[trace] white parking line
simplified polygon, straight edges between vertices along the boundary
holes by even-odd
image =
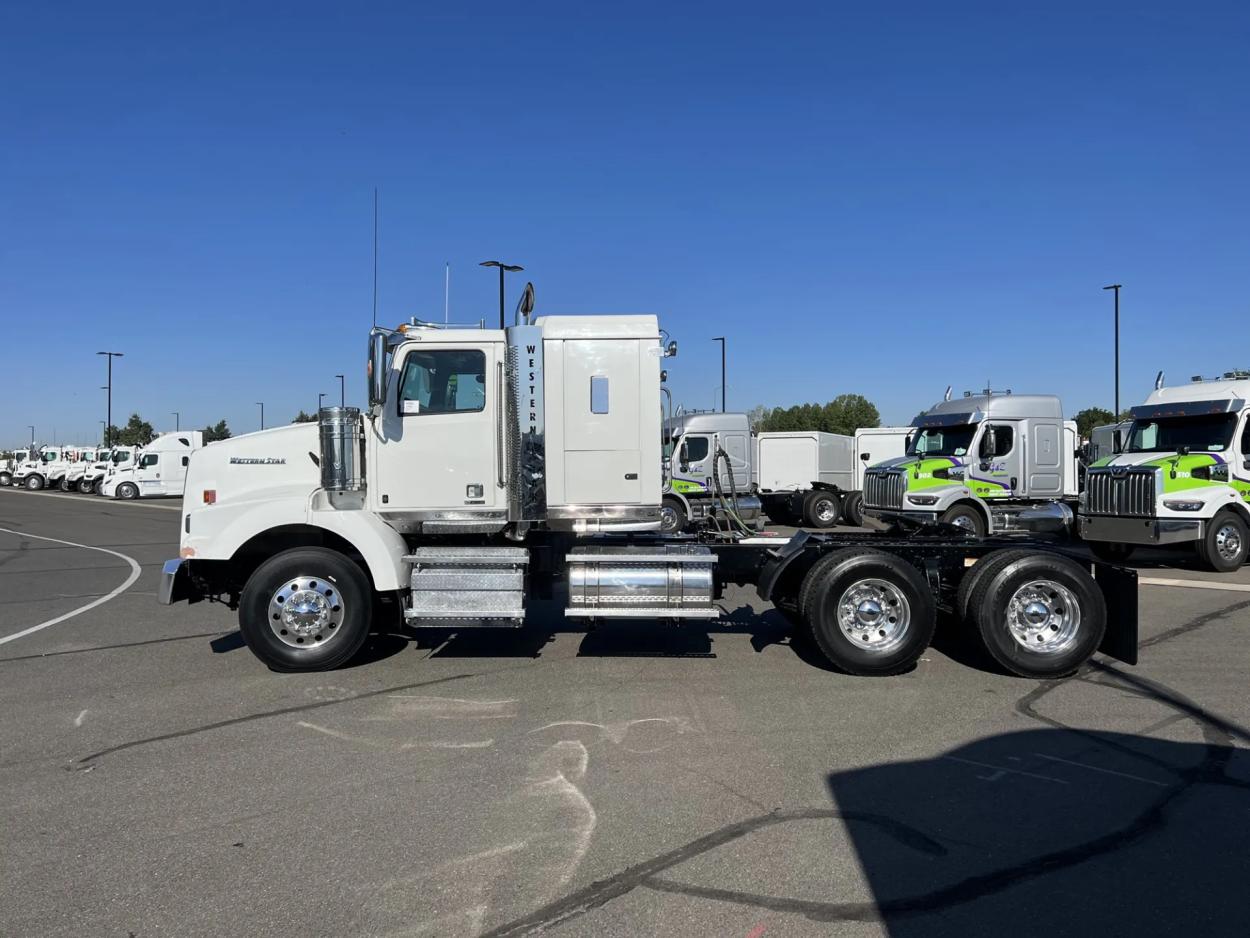
[[[107,602],[124,592],[139,578],[141,571],[139,564],[131,557],[109,549],[51,538],[0,527],[0,533],[4,533],[105,553],[123,560],[130,565],[131,571],[125,582],[111,592],[69,612],[7,636],[0,637],[0,645],[29,635],[68,620]]]
[[[1142,585],[1159,586],[1169,586],[1222,591],[1250,592],[1250,585],[1244,584],[1202,580],[1144,577],[1140,577],[1137,582]]]
[[[133,500],[107,499],[100,496],[90,496],[79,494],[57,492],[29,491],[22,489],[0,487],[0,491],[12,493],[21,492],[23,496],[36,496],[66,499],[103,504],[121,504],[167,510],[182,511],[182,504],[159,504],[144,500]]]

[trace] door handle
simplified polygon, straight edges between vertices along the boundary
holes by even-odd
[[[506,487],[505,471],[505,445],[506,435],[504,426],[506,420],[504,390],[504,364],[501,360],[497,365],[497,486],[502,489]]]

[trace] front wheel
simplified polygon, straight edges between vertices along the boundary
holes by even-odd
[[[662,499],[660,511],[660,533],[671,534],[681,532],[686,527],[687,519],[685,507],[679,499],[671,496],[667,496]]]
[[[94,483],[84,479],[79,481],[77,487],[79,492],[83,494],[91,494],[94,490]]]
[[[1063,556],[1032,551],[989,571],[973,590],[968,602],[968,615],[988,653],[1003,667],[1020,676],[1041,679],[1063,677],[1076,671],[1100,646],[1106,627],[1106,606],[1101,592],[1086,568]]]
[[[986,534],[987,527],[984,518],[977,509],[969,505],[955,505],[942,514],[940,520],[945,523],[951,524],[962,529],[976,538],[983,538]]]
[[[1244,520],[1237,514],[1232,511],[1225,511],[1218,514],[1207,526],[1206,531],[1198,547],[1200,559],[1215,572],[1231,572],[1240,568],[1246,560],[1247,552],[1250,547],[1250,533]]]
[[[323,548],[300,548],[282,552],[262,564],[248,580],[240,599],[239,620],[241,634],[253,653],[273,670],[290,672],[330,670],[348,661],[359,649],[367,637],[371,623],[373,605],[369,584],[361,568],[339,553]]]
[[[5,471],[0,473],[0,486],[10,486],[12,483],[12,473]]]
[[[62,492],[71,492],[73,489],[73,483],[67,478],[62,478],[59,483],[59,487]]]
[[[33,474],[26,478],[24,485],[27,490],[32,491],[38,491],[44,489],[45,481],[41,475]]]
[[[117,487],[115,494],[117,498],[125,500],[132,500],[138,498],[139,494],[137,486],[132,483],[123,483]]]

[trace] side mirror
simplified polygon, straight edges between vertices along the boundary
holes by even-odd
[[[678,347],[677,342],[674,340],[669,342],[664,351],[664,357],[676,357],[678,353]]]
[[[912,449],[914,434],[908,433],[905,438],[905,451],[909,451]]]
[[[687,443],[684,439],[679,446],[678,454],[680,466],[683,470],[687,469],[689,464]]]
[[[994,427],[988,427],[982,437],[979,449],[979,454],[982,459],[989,459],[995,457],[997,450],[997,442],[996,431]]]
[[[1088,442],[1080,444],[1077,450],[1077,455],[1081,461],[1088,463],[1093,461],[1092,456],[1093,458],[1092,445]]]
[[[870,461],[870,454],[866,452],[860,454],[860,460],[866,463]]]
[[[369,403],[371,407],[382,404],[385,400],[386,386],[386,335],[381,332],[371,332],[369,343],[369,354],[367,368]]]
[[[1243,458],[1243,469],[1250,470],[1250,458]]]

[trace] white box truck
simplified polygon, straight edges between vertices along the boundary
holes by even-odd
[[[199,450],[190,462],[178,557],[163,567],[159,596],[162,603],[216,599],[238,610],[241,635],[255,655],[276,671],[314,671],[341,666],[364,644],[378,608],[414,626],[522,626],[529,596],[558,598],[568,619],[700,620],[719,617],[718,597],[725,583],[749,584],[807,631],[832,664],[854,674],[892,674],[911,667],[930,642],[938,603],[950,603],[1003,666],[1037,678],[1070,674],[1098,649],[1135,661],[1136,587],[1132,574],[1107,564],[1082,565],[1051,550],[973,540],[943,532],[920,539],[801,532],[792,538],[758,537],[736,530],[684,536],[659,533],[662,480],[661,359],[676,352],[675,343],[663,347],[654,315],[529,317],[533,288],[527,287],[516,325],[506,329],[437,328],[422,324],[370,333],[367,413],[340,407],[322,409],[317,424],[297,424],[232,438]],[[1063,604],[1030,586],[1040,580],[1063,585]],[[1024,620],[1011,612],[1026,592],[1031,613]],[[1061,624],[1063,642],[1052,641],[1051,624]]]

